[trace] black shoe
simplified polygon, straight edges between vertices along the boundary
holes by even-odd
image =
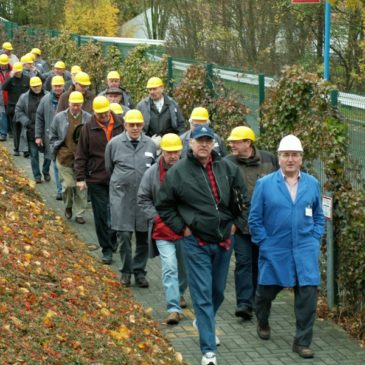
[[[28,152],[24,152],[23,155],[24,158],[29,158],[30,154]]]
[[[110,265],[112,262],[112,254],[103,254],[102,259],[101,259],[103,264],[108,265]]]
[[[260,326],[258,323],[257,328],[257,333],[259,337],[263,340],[270,340],[271,330],[269,325],[264,326]]]
[[[19,151],[14,151],[13,154],[15,156],[20,156],[20,155]]]
[[[35,178],[35,182],[38,184],[42,183],[42,179],[39,177],[40,178]]]
[[[67,219],[71,219],[72,215],[72,207],[70,208],[65,208],[65,216]]]
[[[130,287],[131,283],[131,275],[129,274],[122,273],[121,275],[121,279],[120,281],[122,286]]]
[[[63,200],[63,194],[61,193],[57,193],[56,198],[56,200],[61,201]]]
[[[294,352],[298,353],[300,357],[305,358],[312,358],[314,357],[314,353],[312,349],[306,346],[301,346],[294,343],[293,346],[293,352]]]
[[[236,317],[240,317],[244,319],[244,320],[248,320],[252,319],[252,309],[248,308],[245,306],[241,306],[236,308],[235,315]]]
[[[51,181],[51,176],[48,174],[43,174],[45,182],[47,182]]]
[[[0,141],[6,141],[7,140],[6,136],[0,136]]]
[[[139,276],[135,278],[135,282],[138,287],[143,288],[147,288],[149,287],[149,283],[148,282],[144,276]]]

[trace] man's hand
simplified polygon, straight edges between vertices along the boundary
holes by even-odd
[[[186,237],[192,235],[192,232],[189,227],[186,227],[184,230],[183,235]]]
[[[236,225],[234,223],[231,228],[231,235],[234,235],[236,233],[237,229]]]
[[[162,137],[158,135],[154,135],[151,137],[155,145],[157,150],[160,148],[160,144],[161,140]]]
[[[35,143],[39,146],[43,146],[43,142],[42,138],[36,138]]]
[[[80,190],[81,191],[87,189],[87,185],[85,181],[78,181],[77,183],[76,181],[76,185]]]

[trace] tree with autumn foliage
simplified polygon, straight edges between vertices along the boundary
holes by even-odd
[[[115,36],[118,32],[118,9],[112,0],[88,0],[84,1],[70,0],[66,0],[64,11],[65,16],[64,29],[70,32],[77,33],[83,35],[108,36]]]

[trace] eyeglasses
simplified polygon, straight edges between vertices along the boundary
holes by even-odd
[[[279,156],[281,159],[288,160],[291,158],[291,159],[296,160],[302,157],[302,153],[298,152],[283,152],[279,154]]]

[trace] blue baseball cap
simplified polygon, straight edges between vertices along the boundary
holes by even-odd
[[[194,128],[194,129],[191,136],[192,136],[193,139],[198,139],[202,137],[210,137],[208,138],[214,139],[214,133],[212,129],[204,125],[199,125]]]

